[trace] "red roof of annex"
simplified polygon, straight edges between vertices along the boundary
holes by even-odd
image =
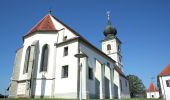
[[[152,82],[149,87],[146,91],[149,92],[157,92],[158,90],[154,85]]]
[[[160,76],[165,76],[170,75],[170,63],[169,65],[165,67],[163,71],[158,75]]]

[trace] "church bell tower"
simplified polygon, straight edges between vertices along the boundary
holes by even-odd
[[[104,32],[103,31],[105,37],[103,41],[102,39],[102,51],[114,60],[115,60],[117,66],[122,70],[122,66],[123,68],[121,61],[122,63],[121,48],[121,42],[116,35],[117,33],[117,31],[115,27],[113,26],[112,25],[110,19],[110,12],[107,12],[107,24],[105,29]]]

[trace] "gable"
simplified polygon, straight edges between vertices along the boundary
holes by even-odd
[[[68,38],[72,38],[76,36],[80,36],[80,35],[68,26],[58,19],[50,14],[48,14],[38,22],[27,34],[23,36],[23,40],[28,37],[33,35],[34,34],[38,33],[36,32],[40,33],[45,34],[43,33],[54,34],[59,33],[64,36],[64,35],[68,35]]]

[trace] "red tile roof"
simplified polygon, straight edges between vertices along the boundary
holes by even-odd
[[[149,92],[157,92],[158,90],[154,85],[152,82],[149,87],[146,91]]]
[[[160,76],[165,76],[170,75],[170,63],[169,65],[165,67],[163,71],[158,75]]]
[[[25,36],[31,35],[33,33],[37,31],[57,31],[57,29],[55,27],[53,22],[51,18],[52,17],[51,14],[46,15],[42,20],[39,20],[41,21],[37,23]]]

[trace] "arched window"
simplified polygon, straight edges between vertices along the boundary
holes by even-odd
[[[111,50],[111,45],[109,43],[107,46],[107,50]]]
[[[24,67],[23,74],[27,73],[28,71],[29,62],[30,54],[31,47],[29,46],[26,51],[25,58]]]
[[[48,55],[49,51],[48,46],[49,45],[45,44],[42,49],[42,53],[41,60],[40,72],[45,71],[47,71],[48,61]]]

